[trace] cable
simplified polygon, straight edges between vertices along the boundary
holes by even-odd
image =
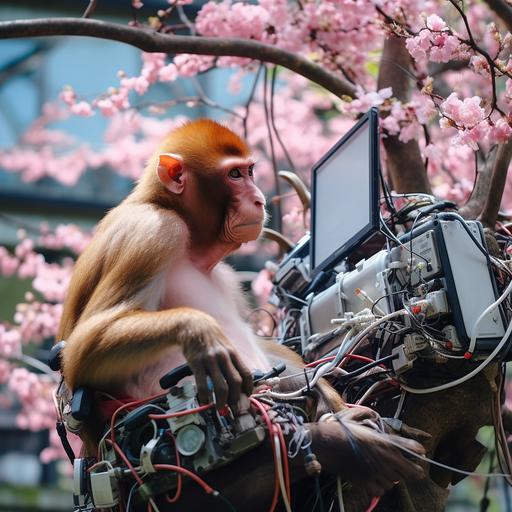
[[[133,494],[134,491],[137,484],[135,483],[134,483],[131,488],[129,493],[127,502],[126,507],[126,512],[130,512],[131,501]]]
[[[461,378],[455,380],[441,385],[429,388],[423,388],[419,389],[410,387],[404,384],[400,384],[404,390],[414,394],[426,394],[444,390],[454,387],[467,381],[476,375],[492,362],[494,358],[500,351],[506,343],[512,331],[512,322],[510,322],[504,335],[500,342],[485,360],[476,368]]]
[[[289,496],[287,495],[287,491],[284,480],[283,470],[280,441],[277,433],[274,433],[273,440],[277,463],[276,467],[278,476],[281,493],[286,512],[291,512],[291,509],[289,500]]]
[[[272,500],[271,506],[268,512],[274,512],[275,508],[277,504],[279,493],[279,479],[277,465],[277,458],[276,451],[272,445],[272,450],[274,461],[275,472],[274,485],[274,494]],[[254,398],[249,396],[250,403],[257,408],[262,416],[267,426],[268,431],[270,437],[273,431],[273,425],[267,412],[264,405]]]
[[[404,390],[402,390],[397,407],[397,408],[393,416],[393,418],[399,418],[403,408],[405,401],[406,395],[406,391]]]
[[[338,476],[336,480],[336,491],[338,502],[339,512],[345,512],[345,509],[343,499],[342,485],[340,477]]]
[[[467,471],[456,468],[439,462],[429,458],[425,455],[421,455],[407,448],[396,442],[391,438],[387,438],[386,441],[391,444],[403,451],[421,460],[442,468],[447,470],[461,474],[467,476],[492,477],[505,477],[503,478],[511,477],[512,475],[508,475],[503,473],[480,473]]]
[[[182,476],[179,472],[178,477],[177,486],[175,494],[171,499],[167,494],[166,497],[166,501],[169,503],[176,503],[179,499],[181,495],[182,489]],[[172,440],[174,444],[175,451],[176,465],[181,467],[180,453],[177,447],[176,439],[169,429],[166,433]]]
[[[214,402],[209,404],[203,405],[196,408],[190,409],[172,413],[160,414],[149,414],[148,417],[155,420],[162,419],[167,419],[181,417],[192,414],[195,414],[215,407]]]
[[[400,356],[397,354],[392,354],[367,364],[355,370],[344,375],[339,377],[338,380],[343,380],[352,378],[356,377],[377,366],[381,366],[384,363],[398,358]]]
[[[174,465],[166,464],[155,464],[154,468],[158,470],[167,470],[182,474],[190,478],[203,488],[204,491],[208,494],[212,494],[216,496],[220,493],[216,491],[210,486],[201,478],[199,476],[183,467]]]

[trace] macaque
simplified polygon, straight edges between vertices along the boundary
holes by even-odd
[[[208,377],[212,383],[217,406],[221,407],[228,403],[236,410],[242,393],[250,394],[253,386],[252,375],[253,370],[269,371],[278,359],[288,360],[292,369],[302,369],[302,360],[285,346],[258,343],[244,319],[244,305],[235,274],[222,260],[245,243],[257,239],[265,221],[265,198],[254,182],[254,160],[246,143],[229,129],[211,120],[202,119],[184,124],[171,132],[151,158],[142,177],[130,195],[101,221],[91,243],[77,261],[65,303],[58,338],[66,341],[62,359],[65,384],[72,390],[85,385],[118,397],[138,399],[161,393],[159,379],[170,370],[186,362],[193,371],[200,402],[208,402]],[[395,463],[398,470],[380,475],[374,491],[382,492],[397,479],[420,472],[417,466],[403,458],[397,449],[381,443],[376,449],[382,457],[372,463],[376,471]],[[344,406],[337,393],[323,381],[319,387],[319,409],[335,411]],[[319,447],[337,435],[341,443],[339,456],[348,443],[339,424],[317,424]],[[409,440],[408,448],[421,453],[421,445]],[[357,465],[356,461],[347,465],[348,474]],[[355,459],[345,449],[347,462]],[[362,432],[355,436],[363,442]],[[323,448],[329,460],[329,448]],[[333,466],[343,461],[332,460]]]
[[[159,377],[186,361],[194,373],[200,401],[208,401],[207,377],[211,377],[218,407],[230,402],[235,407],[241,392],[250,393],[252,388],[252,369],[269,370],[270,366],[263,352],[253,340],[249,328],[241,318],[236,279],[233,271],[221,260],[245,243],[258,237],[265,219],[265,198],[254,182],[253,169],[255,163],[245,142],[227,128],[208,119],[185,124],[171,133],[150,160],[144,174],[132,193],[102,220],[90,245],[78,259],[65,304],[58,336],[67,342],[63,355],[63,372],[66,384],[71,389],[84,385],[134,398],[142,398],[161,391],[158,385]]]

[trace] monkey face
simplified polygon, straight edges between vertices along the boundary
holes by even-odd
[[[260,233],[266,218],[265,209],[266,202],[264,196],[254,182],[254,161],[249,158],[226,158],[221,163],[220,168],[227,187],[230,192],[230,199],[227,209],[221,236],[223,241],[240,244],[256,239]]]

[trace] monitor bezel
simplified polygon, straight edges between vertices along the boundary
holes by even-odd
[[[359,245],[366,241],[374,234],[379,231],[380,226],[379,209],[379,174],[380,170],[379,147],[378,109],[374,107],[370,110],[312,167],[311,220],[311,234],[310,253],[311,277],[334,266],[347,257]],[[319,170],[325,162],[353,137],[365,124],[369,122],[369,160],[370,164],[369,175],[369,192],[370,218],[369,222],[344,244],[322,261],[317,263],[315,257],[315,237],[317,190],[316,182]]]

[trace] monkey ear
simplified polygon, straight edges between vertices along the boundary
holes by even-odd
[[[183,190],[184,186],[183,173],[183,163],[182,159],[179,155],[170,153],[164,153],[159,155],[159,161],[157,169],[157,175],[162,184],[173,193],[180,194]]]

